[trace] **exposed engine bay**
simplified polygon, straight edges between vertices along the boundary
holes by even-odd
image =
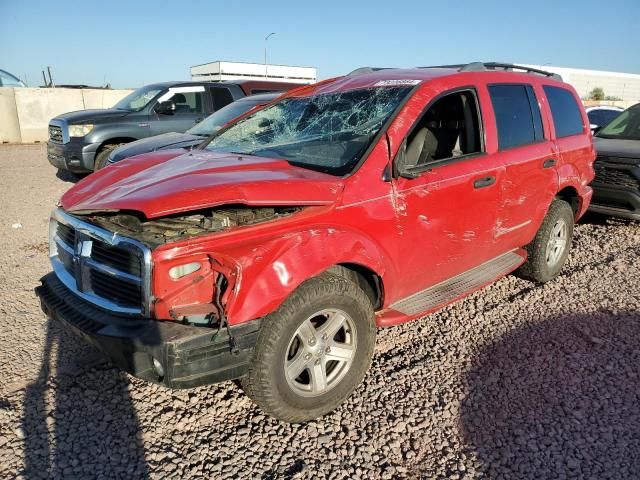
[[[256,224],[289,216],[303,209],[305,207],[250,207],[243,205],[226,205],[221,207],[156,219],[145,220],[134,214],[124,213],[113,213],[89,214],[84,217],[89,221],[112,232],[136,239],[152,247],[209,233],[228,230],[236,227]]]

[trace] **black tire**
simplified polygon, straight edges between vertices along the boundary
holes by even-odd
[[[363,290],[352,282],[341,276],[326,273],[320,276],[307,280],[291,294],[278,310],[266,317],[263,322],[256,347],[246,376],[241,379],[242,386],[247,395],[265,412],[281,420],[289,422],[305,422],[321,416],[333,410],[348,398],[361,382],[370,365],[375,345],[376,331],[373,308],[371,302]],[[333,309],[338,312],[346,313],[353,326],[351,339],[355,338],[351,363],[340,376],[336,377],[334,385],[322,393],[310,393],[316,396],[305,396],[296,389],[297,381],[307,374],[311,385],[311,367],[304,370],[294,381],[287,379],[285,363],[294,361],[287,359],[299,329],[310,318],[323,318],[314,315],[318,312]],[[304,351],[308,347],[299,343],[299,348]],[[327,363],[326,372],[335,365]],[[314,332],[321,332],[321,322]],[[320,362],[309,354],[304,354],[311,356],[311,362]],[[323,350],[328,343],[323,343],[319,350]],[[327,380],[332,374],[327,372]],[[333,336],[327,342],[332,342]]]
[[[573,236],[574,222],[574,213],[570,205],[566,201],[556,199],[552,202],[546,216],[533,241],[525,247],[528,253],[528,260],[515,272],[521,277],[535,282],[544,283],[549,281],[556,277],[562,269],[568,256]],[[561,237],[554,235],[554,230],[560,223],[564,223],[566,230],[566,236],[563,249],[556,257],[552,251],[556,248],[549,243],[552,237],[560,244]],[[549,257],[555,260],[549,263]]]
[[[103,168],[107,165],[108,156],[113,150],[120,145],[114,144],[110,144],[112,145],[107,145],[103,146],[95,156],[94,165],[94,171],[97,171]]]

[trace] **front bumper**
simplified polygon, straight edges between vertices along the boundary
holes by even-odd
[[[145,318],[119,316],[103,311],[76,296],[63,285],[54,274],[50,273],[41,279],[41,286],[36,288],[36,293],[40,299],[43,312],[100,350],[117,366],[136,377],[173,388],[189,388],[241,377],[245,374],[258,336],[259,319],[230,328],[239,350],[232,354],[226,329],[222,329],[214,339],[217,329],[190,326],[172,322],[163,322]],[[154,359],[161,365],[160,372],[154,364]]]
[[[613,187],[606,185],[593,185],[594,195],[589,210],[593,212],[608,215],[636,220],[640,220],[640,192],[618,187]]]
[[[80,141],[70,141],[66,143],[57,143],[49,141],[47,144],[47,159],[54,167],[76,173],[87,173],[93,171],[96,151],[100,145],[99,143],[91,143],[87,144]]]
[[[640,166],[638,160],[624,159],[614,162],[610,159],[598,159],[595,164],[596,176],[592,184],[594,194],[590,208],[593,212],[626,218],[640,220]]]

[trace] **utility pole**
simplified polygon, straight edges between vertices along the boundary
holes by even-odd
[[[264,56],[265,76],[266,79],[267,77],[267,42],[270,37],[276,34],[274,33],[276,32],[272,32],[265,37]]]

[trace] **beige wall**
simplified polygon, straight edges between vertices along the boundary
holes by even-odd
[[[60,114],[78,110],[110,107],[133,90],[72,89],[60,88],[14,88],[0,87],[0,143],[23,143],[46,142],[48,134],[47,126],[50,119]]]

